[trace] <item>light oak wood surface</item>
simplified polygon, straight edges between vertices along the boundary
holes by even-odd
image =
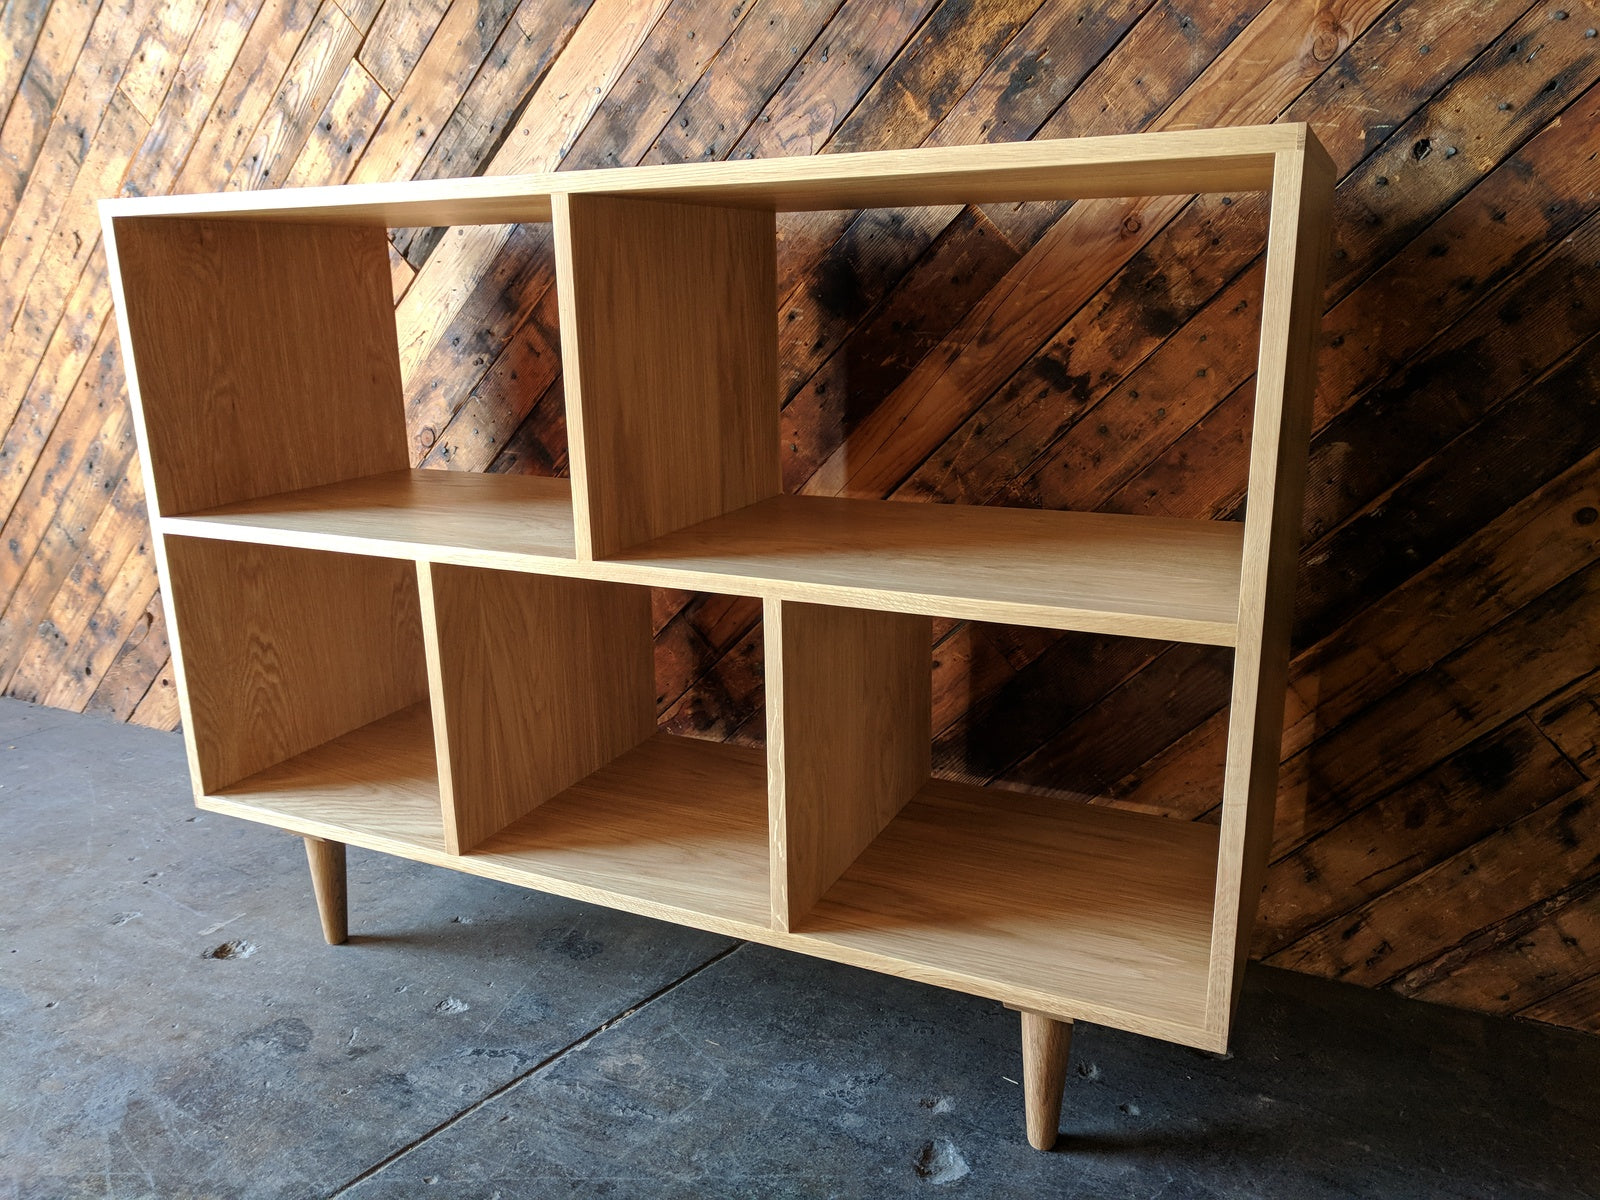
[[[1082,1018],[1215,1050],[1226,1046],[1270,822],[1333,165],[1303,125],[402,185],[337,192],[117,201],[103,207],[146,469],[160,482],[158,518],[200,804],[333,842],[357,844],[1002,1000],[1031,1013],[1030,1135],[1042,1142],[1065,1053],[1058,1023]],[[1177,192],[1270,187],[1272,206],[1248,505],[1243,523],[780,494],[774,209]],[[930,617],[934,615],[1235,647],[1235,684],[1220,828],[930,779]],[[572,482],[407,470],[387,262],[372,222],[429,223],[551,219]],[[654,734],[648,587],[761,596],[767,608],[769,754]],[[337,445],[301,461],[269,442],[333,404]]]
[[[557,196],[555,222],[563,372],[574,486],[574,512],[579,557],[606,557],[640,542],[774,495],[780,490],[775,322],[775,223],[770,213],[604,196]]]
[[[694,578],[709,589],[743,591],[756,582],[755,595],[1225,645],[1233,641],[1242,530],[1234,523],[1014,509],[790,496],[786,494],[695,526],[617,556],[612,562],[661,572],[660,581]]]
[[[1007,985],[1004,992],[969,988],[1026,1007],[1063,1016],[1116,1013],[1118,1027],[1199,1026],[1204,1020],[1217,845],[1216,830],[1199,825],[935,779],[925,786],[821,899],[798,930],[822,943],[909,964],[905,974],[935,982],[955,976]]]
[[[484,842],[475,852],[458,856],[445,849],[428,705],[415,705],[201,800],[202,806],[333,839],[650,916],[747,938],[769,924],[765,761],[761,751],[657,734]]]
[[[415,570],[401,562],[301,550],[174,537],[166,540],[169,603],[184,636],[184,677],[193,717],[186,731],[192,740],[203,788],[213,791],[424,698],[427,693]]]
[[[180,215],[332,222],[390,227],[548,221],[553,197],[597,192],[625,194],[662,200],[792,211],[1142,195],[1184,195],[1201,192],[1262,190],[1270,186],[1276,156],[1305,144],[1307,126],[1288,124],[985,145],[682,164],[612,170],[131,199],[103,202],[110,215]]]
[[[1316,388],[1316,370],[1335,169],[1324,149],[1312,138],[1302,152],[1283,156],[1274,182],[1262,316],[1240,594],[1239,640],[1236,650],[1223,783],[1220,856],[1208,1010],[1213,1026],[1226,1035],[1238,998],[1273,835],[1294,602],[1294,581],[1300,543],[1308,441]]]
[[[780,930],[796,929],[818,900],[929,778],[931,767],[931,622],[927,617],[776,601],[765,605],[767,728],[771,815],[773,924]]]
[[[567,479],[404,468],[164,518],[167,532],[357,553],[517,568],[528,560],[574,559],[571,487]]]
[[[1070,1053],[1072,1025],[1035,1012],[1022,1010],[1023,1080],[1028,1140],[1032,1147],[1041,1151],[1053,1149],[1059,1137],[1063,1093]]]
[[[321,926],[326,942],[330,945],[342,944],[348,939],[348,912],[346,846],[342,843],[307,835],[304,840]]]
[[[623,582],[1224,645],[1234,642],[1243,527],[1238,523],[1100,514],[778,495],[592,563],[574,560],[557,538],[569,525],[565,481],[433,471],[392,473],[162,520],[167,532],[613,580]]]
[[[454,853],[466,853],[534,808],[648,738],[655,730],[653,655],[648,591],[610,583],[450,566],[423,566],[439,657],[432,703],[448,778],[444,816],[445,845]]]
[[[114,221],[131,396],[140,416],[152,510],[171,515],[404,467],[408,461],[386,240],[377,228],[159,219]]]
[[[823,898],[797,932],[775,930],[770,919],[765,758],[761,751],[658,734],[484,843],[477,852],[458,856],[445,850],[429,711],[417,704],[199,800],[200,807],[550,892],[993,998],[1063,1019],[1091,1020],[1212,1050],[1226,1046],[1203,1023],[1217,841],[1214,827],[940,781],[927,784]]]

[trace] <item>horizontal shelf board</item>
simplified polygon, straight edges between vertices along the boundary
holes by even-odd
[[[388,473],[161,520],[162,532],[616,581],[1219,645],[1235,644],[1243,528],[1240,523],[906,502],[779,496],[682,530],[600,562],[574,559],[572,509],[567,480],[415,469]]]
[[[597,193],[790,211],[1257,190],[1269,188],[1275,155],[1304,146],[1305,125],[1282,125],[951,147],[459,179],[108,200],[101,207],[111,217],[169,216],[336,222],[390,227],[549,221],[552,194]]]
[[[418,469],[389,472],[162,519],[164,533],[391,556],[477,562],[485,555],[506,559],[502,566],[521,567],[524,559],[574,559],[575,550],[570,481],[556,478]]]
[[[1113,1014],[1119,1027],[1156,1032],[1165,1027],[1198,1029],[1204,1025],[1218,841],[1215,827],[935,780],[913,799],[833,886],[796,931],[800,937],[864,956],[909,964],[904,973],[948,986],[963,982],[1012,1002],[1056,998],[1055,1011],[1096,1020]]]
[[[1242,526],[1238,523],[972,506],[804,497],[784,495],[666,536],[605,562],[652,568],[664,584],[911,612],[1223,645],[1235,641],[1242,549]]]
[[[660,734],[527,815],[468,856],[445,851],[429,707],[418,703],[199,800],[202,808],[540,890],[1011,1002],[1070,1018],[1100,1021],[1190,1045],[1217,1048],[1203,1018],[1217,834],[1214,827],[937,781],[928,784],[833,887],[794,934],[770,926],[765,755],[762,751]]]
[[[202,807],[641,914],[742,936],[769,925],[766,760],[762,750],[659,734],[539,807],[468,855],[458,857],[445,851],[430,709],[425,703],[398,712],[208,796]]]
[[[761,750],[659,733],[544,804],[474,850],[471,857],[538,885],[564,884],[597,898],[612,895],[642,902],[636,910],[677,920],[684,914],[767,926],[770,914],[765,753]]]

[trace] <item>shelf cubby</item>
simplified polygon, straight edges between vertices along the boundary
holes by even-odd
[[[769,600],[765,612],[773,851],[773,928],[803,938],[817,953],[961,987],[1046,1013],[1073,1014],[1190,1041],[1204,1036],[1219,845],[1216,827],[1119,811],[1104,805],[934,779],[931,767],[931,621],[923,615]]]
[[[899,963],[901,973],[988,995],[1019,1006],[1075,1016],[1190,1043],[1204,1038],[1219,837],[1215,827],[952,782],[929,779],[829,887],[795,930],[845,961]]]
[[[990,997],[1024,1010],[1030,1138],[1049,1144],[1065,1065],[1064,1025],[1085,1018],[1215,1051],[1226,1048],[1271,832],[1333,166],[1307,127],[1289,125],[1019,144],[104,202],[102,223],[155,537],[197,804],[306,834],[327,937],[343,938],[342,843],[350,843]],[[779,464],[776,212],[1258,190],[1271,197],[1245,517],[1234,523],[784,494]],[[1218,824],[1184,823],[1089,803],[931,778],[931,618],[938,617],[1227,646],[1234,663]],[[570,481],[412,469],[384,233],[386,226],[551,222]],[[674,737],[656,730],[649,588],[760,597],[764,616],[766,750]]]
[[[767,891],[766,780],[761,752],[657,732],[649,589],[615,582],[425,563],[420,575],[438,748],[446,851],[493,863],[505,878],[695,924],[764,920]]]
[[[428,699],[422,625],[414,567],[407,563],[300,549],[174,537],[166,540],[167,590],[175,619],[184,630],[184,722],[192,750],[191,765],[198,791],[211,794]]]

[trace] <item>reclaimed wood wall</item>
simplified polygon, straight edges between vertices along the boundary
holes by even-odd
[[[1600,358],[1600,0],[362,0],[9,0],[0,11],[0,294],[5,332],[0,382],[0,684],[11,695],[170,729],[177,713],[94,207],[101,196],[817,153],[1277,121],[1312,121],[1340,170],[1276,848],[1255,951],[1269,962],[1442,1002],[1600,1031]],[[807,492],[1239,517],[1265,222],[1257,197],[1211,197],[798,216],[782,223],[780,310],[787,485]],[[939,769],[1212,820],[1220,772],[1229,656],[1213,649],[943,623],[933,652]],[[415,459],[450,469],[562,472],[565,442],[548,231],[523,227],[395,231],[393,271]],[[658,594],[661,719],[681,731],[750,741],[761,732],[758,606],[744,599]]]

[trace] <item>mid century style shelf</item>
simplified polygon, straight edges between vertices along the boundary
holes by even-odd
[[[1083,1018],[1215,1051],[1226,1045],[1270,835],[1333,167],[1306,126],[1287,125],[991,146],[274,192],[110,200],[101,205],[156,540],[197,804],[304,835],[328,940],[344,940],[343,846],[360,846],[989,997],[1022,1010],[1030,1140],[1055,1141],[1071,1020]],[[782,210],[1268,190],[1271,211],[1246,520],[1236,523],[792,496],[780,488],[774,214]],[[1236,664],[1220,825],[1190,823],[931,778],[930,617],[934,615],[1229,646]],[[384,231],[388,226],[553,222],[572,481],[410,469]],[[762,751],[666,735],[655,728],[649,588],[661,586],[760,597],[765,607],[767,743]]]

